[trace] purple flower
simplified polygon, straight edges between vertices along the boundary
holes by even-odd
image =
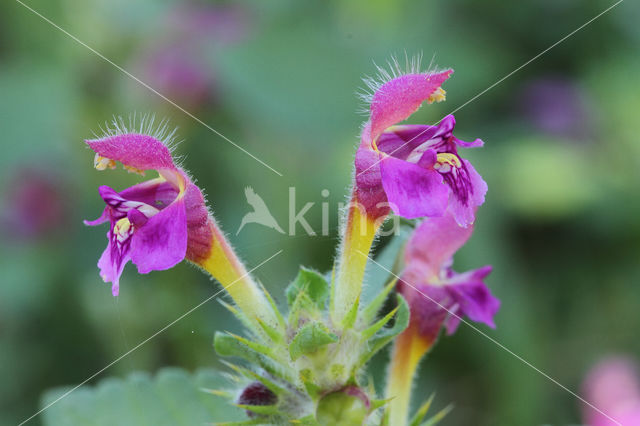
[[[640,380],[636,363],[625,357],[618,356],[605,359],[591,369],[583,385],[583,390],[586,400],[606,414],[606,416],[591,407],[585,406],[583,417],[585,423],[592,426],[613,426],[617,424],[608,417],[614,418],[619,424],[626,426],[640,426]]]
[[[36,239],[50,234],[59,229],[63,229],[67,219],[70,213],[66,207],[69,204],[65,202],[65,185],[60,176],[45,175],[39,170],[34,168],[25,170],[11,177],[7,186],[7,192],[5,200],[5,208],[0,219],[3,230],[12,236],[27,239]]]
[[[484,202],[487,185],[469,162],[458,155],[458,148],[480,147],[484,144],[480,139],[470,142],[463,142],[452,135],[456,119],[451,115],[444,118],[438,126],[418,125],[395,125],[407,118],[420,107],[423,101],[430,102],[444,100],[444,92],[440,87],[453,71],[448,70],[441,72],[416,73],[400,75],[378,86],[371,87],[374,92],[370,99],[370,120],[365,124],[361,137],[361,143],[355,158],[357,199],[374,218],[386,215],[390,208],[397,214],[405,218],[434,217],[442,216],[447,209],[452,212],[457,222],[462,226],[473,224],[476,208]]]
[[[115,167],[116,161],[121,162],[127,170],[144,174],[144,170],[156,170],[160,176],[118,192],[107,186],[100,186],[99,193],[106,205],[102,215],[94,221],[85,221],[86,225],[95,226],[109,221],[108,244],[98,263],[100,274],[105,282],[111,282],[113,296],[118,295],[120,276],[126,263],[130,260],[137,266],[138,272],[143,273],[171,268],[185,258],[194,261],[204,258],[210,251],[212,231],[206,206],[200,189],[193,183],[184,170],[176,166],[167,145],[161,141],[163,135],[151,136],[140,133],[132,133],[125,130],[99,139],[85,141],[95,153],[95,167],[99,170]]]
[[[583,139],[589,134],[590,126],[593,121],[587,100],[578,86],[568,79],[550,76],[535,80],[527,84],[523,91],[520,99],[521,107],[525,117],[538,129],[549,134],[576,139]]]
[[[147,53],[145,53],[142,65],[143,73],[152,86],[167,96],[191,107],[199,107],[215,97],[216,83],[213,70],[207,65],[205,60],[192,43],[184,42],[177,42],[173,45],[164,45],[153,48]]]
[[[411,326],[416,327],[420,335],[429,342],[433,342],[438,336],[440,328],[444,325],[448,334],[454,333],[460,322],[460,317],[465,316],[474,321],[483,323],[495,328],[493,318],[500,306],[499,300],[492,295],[483,281],[491,271],[491,265],[463,273],[457,273],[451,268],[453,256],[458,249],[463,246],[472,234],[473,227],[460,227],[451,214],[445,216],[425,219],[415,231],[407,245],[405,252],[406,267],[398,284],[398,290],[408,302],[411,310]]]
[[[249,25],[247,12],[238,6],[220,6],[187,2],[169,10],[161,27],[163,36],[159,39],[154,39],[152,44],[144,46],[136,56],[137,66],[150,85],[173,100],[193,108],[200,107],[216,99],[219,87],[216,65],[220,55],[215,53],[222,47],[239,41],[247,34]]]

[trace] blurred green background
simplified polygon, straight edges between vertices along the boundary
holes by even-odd
[[[525,1],[356,1],[186,2],[171,0],[24,0],[29,5],[282,173],[281,178],[16,2],[9,0],[0,3],[0,128],[2,135],[0,202],[0,424],[16,424],[35,412],[45,389],[79,383],[213,293],[219,287],[186,262],[168,271],[139,276],[131,265],[124,270],[120,296],[115,299],[97,274],[96,262],[106,244],[106,228],[85,228],[81,220],[97,218],[103,206],[96,189],[105,183],[119,190],[139,180],[137,175],[93,170],[93,155],[82,143],[115,114],[153,113],[179,127],[179,154],[205,192],[219,222],[250,268],[283,248],[284,253],[255,272],[280,302],[300,263],[323,271],[330,269],[337,240],[338,203],[345,200],[362,116],[357,96],[363,74],[372,74],[393,55],[424,54],[424,63],[456,69],[446,86],[448,102],[422,108],[410,121],[429,124],[441,118],[612,4],[605,0]],[[479,212],[475,236],[455,260],[459,270],[494,264],[488,284],[504,304],[496,319],[498,329],[488,334],[571,389],[578,390],[588,366],[611,351],[640,355],[638,300],[640,296],[640,119],[640,2],[626,1],[456,113],[460,139],[483,138],[487,146],[467,153],[490,186],[486,203]],[[415,394],[422,400],[435,391],[438,408],[453,401],[455,408],[442,424],[507,425],[571,424],[581,421],[578,400],[463,324],[455,337],[444,338],[423,364]],[[239,330],[236,323],[220,304],[212,300],[94,379],[177,366],[189,369],[221,366],[211,346],[215,330]],[[253,224],[234,234],[248,208],[243,190],[251,185],[286,230],[289,187],[296,187],[297,203],[316,202],[306,217],[314,228],[321,229],[321,202],[329,202],[331,235],[308,237],[300,226],[292,238]],[[372,282],[381,273],[372,266]],[[383,365],[386,353],[374,361]]]

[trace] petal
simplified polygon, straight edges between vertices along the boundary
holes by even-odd
[[[483,323],[495,329],[495,324],[493,318],[499,309],[500,305],[499,299],[492,295],[490,291],[484,283],[483,280],[492,270],[491,266],[487,266],[461,274],[455,274],[447,283],[446,288],[447,290],[458,306],[459,316],[466,316],[473,321]],[[452,335],[460,321],[457,317],[455,320],[447,323],[447,333]]]
[[[410,321],[417,326],[421,336],[429,340],[435,340],[448,317],[453,304],[449,295],[443,287],[431,285],[425,282],[421,282],[419,278],[420,270],[414,269],[403,272],[402,277],[398,284],[398,290],[407,301],[410,307],[411,316]]]
[[[445,265],[453,256],[469,239],[473,231],[471,226],[466,228],[459,226],[450,213],[442,217],[435,217],[426,219],[417,227],[407,245],[405,251],[405,259],[407,264],[420,264],[425,270],[426,276],[438,276],[441,270]]]
[[[640,383],[638,373],[638,367],[635,360],[624,355],[609,355],[589,370],[582,386],[584,396],[591,403],[624,425],[637,425],[640,418]],[[587,424],[595,426],[614,426],[613,422],[592,408],[586,406],[582,413]]]
[[[454,70],[448,70],[437,73],[409,74],[399,76],[385,83],[374,93],[370,108],[371,112],[371,139],[375,141],[380,134],[390,126],[406,119],[420,107],[423,101],[427,100],[449,77]]]
[[[116,247],[112,242],[112,234],[110,230],[107,235],[109,241],[107,247],[100,258],[97,265],[100,270],[100,275],[104,282],[112,282],[112,292],[113,296],[118,296],[119,292],[119,280],[125,266],[130,259],[130,252],[128,244],[125,246],[123,251],[119,253]]]
[[[355,196],[357,201],[371,218],[376,218],[387,215],[389,211],[386,194],[382,185],[380,166],[381,154],[371,149],[366,137],[367,132],[366,128],[363,132],[362,142],[356,153],[355,160]]]
[[[195,263],[199,263],[209,255],[211,251],[213,238],[212,222],[214,219],[210,216],[202,193],[198,187],[193,184],[189,184],[186,188],[184,196],[185,203],[187,230],[188,236],[186,258]]]
[[[455,137],[452,138],[453,142],[457,145],[464,148],[471,148],[480,147],[484,146],[484,142],[480,139],[478,137],[475,141],[469,142],[463,141]]]
[[[409,219],[427,216],[441,216],[446,208],[449,190],[447,186],[443,184],[442,177],[439,173],[402,160],[387,156],[380,162],[382,182],[390,206],[396,214]]]
[[[158,212],[158,208],[146,203],[125,198],[122,194],[103,184],[99,189],[100,196],[102,197],[107,206],[110,211],[109,214],[112,220],[115,221],[126,216],[131,210],[136,209],[144,213],[148,216],[152,216]]]
[[[455,117],[452,115],[448,115],[440,121],[438,125],[434,126],[424,125],[401,125],[393,126],[384,131],[379,137],[376,143],[379,150],[397,158],[406,159],[417,148],[424,150],[428,148],[432,148],[439,152],[444,148],[448,150],[448,141],[453,137],[452,133],[455,127]],[[426,147],[420,146],[426,143]]]
[[[175,200],[179,192],[174,185],[162,178],[158,178],[140,183],[126,189],[120,192],[121,196],[129,200],[138,201],[161,209]]]
[[[167,146],[161,141],[153,137],[147,135],[132,133],[127,133],[94,140],[85,140],[90,148],[100,156],[113,160],[118,161],[127,166],[142,170],[157,169],[176,169],[172,159],[171,154]]]
[[[102,213],[101,216],[94,220],[83,220],[83,223],[87,226],[95,226],[100,225],[108,221],[109,221],[109,212],[107,208],[105,208]]]
[[[460,226],[466,227],[472,225],[475,220],[475,213],[478,207],[484,203],[488,187],[486,183],[471,164],[468,160],[461,159],[466,168],[469,182],[469,191],[466,202],[460,198],[461,194],[457,194],[452,190],[449,199],[449,209],[453,214]]]
[[[380,135],[376,143],[379,150],[387,154],[400,159],[406,159],[412,151],[424,143],[432,139],[438,128],[436,126],[420,125],[399,125],[390,127]]]
[[[150,218],[146,224],[135,231],[132,238],[131,251],[132,262],[137,266],[139,273],[147,273],[153,270],[164,270],[174,266],[185,258],[187,243],[187,230],[186,215],[184,199],[181,197],[155,215]]]

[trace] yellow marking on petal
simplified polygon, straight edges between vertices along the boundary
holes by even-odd
[[[453,167],[460,168],[462,165],[460,160],[455,154],[449,153],[438,153],[437,156],[437,163],[441,165],[448,164]]]
[[[145,175],[145,172],[143,170],[126,165],[123,164],[124,169],[131,173],[134,173],[143,176]]]
[[[121,237],[125,237],[130,232],[132,225],[128,218],[126,217],[120,219],[115,223],[114,228],[114,232],[117,236]]]
[[[434,102],[441,102],[445,100],[446,100],[446,92],[443,88],[439,88],[431,94],[427,100],[428,103],[430,104]]]
[[[107,169],[108,168],[113,170],[116,166],[116,161],[110,159],[105,157],[103,157],[96,153],[94,159],[94,166],[97,170],[102,171]]]
[[[371,145],[374,151],[379,153],[380,152],[377,146],[377,144],[375,140],[374,139],[371,143]]]
[[[158,170],[160,177],[170,183],[179,190],[176,200],[177,200],[183,197],[186,189],[186,184],[187,182],[184,176],[180,173],[174,170],[168,169],[164,169],[162,170]]]

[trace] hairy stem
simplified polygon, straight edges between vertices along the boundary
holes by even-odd
[[[220,282],[245,317],[254,324],[257,331],[261,330],[258,320],[273,327],[278,327],[278,318],[262,290],[252,278],[219,228],[211,221],[212,236],[211,241],[211,248],[207,256],[196,263],[207,271],[211,276]]]
[[[338,255],[336,279],[334,285],[331,309],[331,319],[335,325],[341,324],[345,316],[359,301],[369,252],[376,234],[385,217],[375,219],[367,215],[364,208],[359,205],[354,194],[349,207],[347,221],[344,228],[344,233]]]
[[[396,340],[392,352],[392,358],[388,372],[386,394],[386,398],[393,398],[390,402],[388,407],[389,419],[388,425],[404,425],[408,423],[412,387],[419,363],[422,358],[428,351],[433,343],[420,335],[416,326],[412,323]]]

